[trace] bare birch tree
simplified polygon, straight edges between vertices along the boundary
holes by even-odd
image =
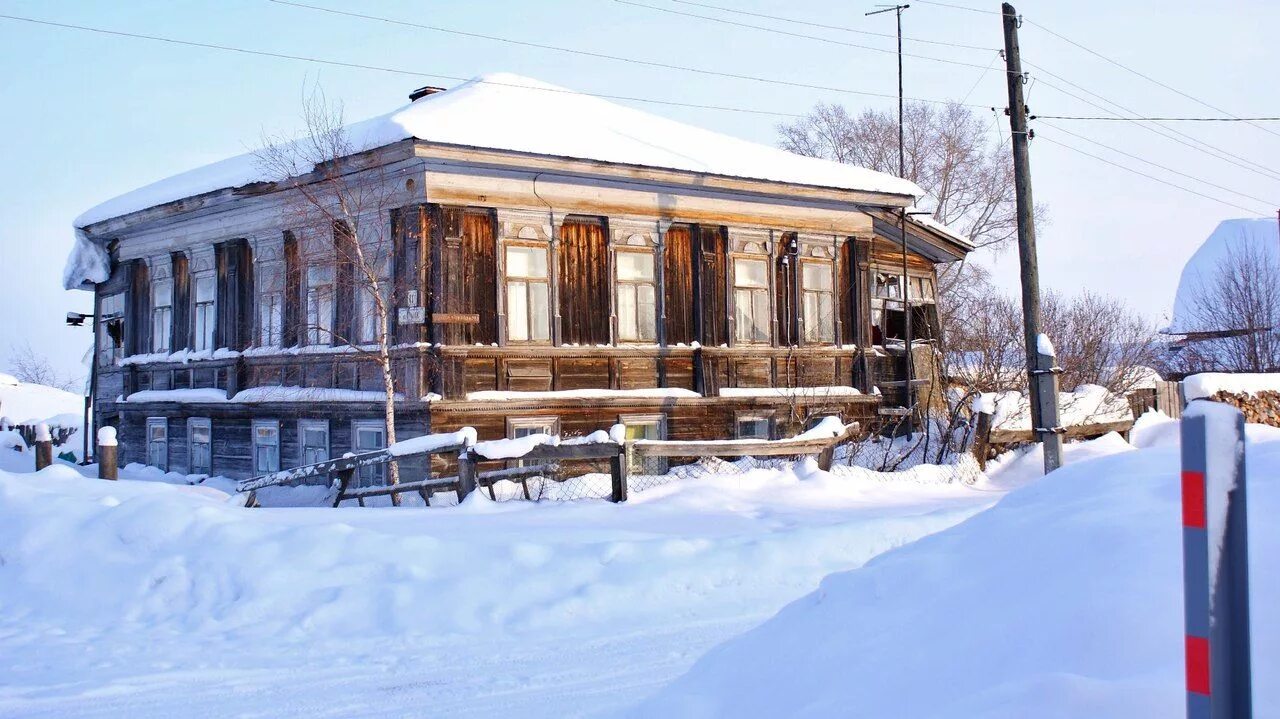
[[[1202,332],[1229,335],[1186,343],[1171,357],[1172,369],[1182,373],[1205,371],[1269,372],[1280,368],[1280,285],[1280,269],[1273,255],[1257,245],[1241,243],[1231,247],[1209,276],[1200,278],[1191,305],[1191,325]]]
[[[397,385],[392,356],[394,313],[402,288],[396,288],[390,275],[393,251],[390,211],[399,204],[401,178],[378,159],[361,155],[367,148],[357,147],[345,125],[341,105],[329,102],[322,91],[316,88],[303,101],[304,136],[299,139],[265,138],[263,146],[256,154],[259,165],[287,193],[285,226],[319,244],[331,237],[334,263],[328,270],[334,272],[327,313],[308,296],[308,306],[304,307],[308,341],[349,345],[356,354],[378,366],[385,395],[383,409],[387,444],[396,443],[395,404]],[[387,464],[387,483],[398,484],[400,471],[395,461]],[[355,307],[342,307],[340,291],[354,300]],[[351,317],[351,322],[339,323],[337,317]],[[392,494],[392,503],[399,505],[399,496]]]

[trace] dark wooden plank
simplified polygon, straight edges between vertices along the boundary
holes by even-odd
[[[608,264],[607,231],[602,219],[575,217],[569,217],[560,228],[559,247],[559,306],[561,318],[561,343],[566,344],[593,345],[610,343],[609,311],[610,303],[610,284],[607,272]]]
[[[302,265],[299,244],[293,232],[285,231],[283,235],[283,251],[285,266],[282,335],[282,346],[287,347],[299,345],[304,321],[301,309],[302,297]],[[175,306],[175,317],[179,314]]]
[[[664,235],[665,255],[663,262],[664,276],[665,341],[670,345],[682,343],[688,345],[696,340],[694,317],[695,305],[693,249],[693,228],[685,224],[672,224]]]
[[[189,264],[186,254],[182,252],[171,253],[173,281],[174,286],[172,335],[171,340],[171,350],[176,351],[190,348],[191,344],[190,331],[191,324],[190,319],[191,308],[190,301],[190,281]]]
[[[701,318],[700,322],[701,334],[699,341],[704,346],[715,347],[728,342],[728,318],[727,314],[728,268],[727,254],[728,244],[727,229],[721,226],[704,226],[699,226],[700,260],[697,264],[697,270],[700,274],[699,281]]]

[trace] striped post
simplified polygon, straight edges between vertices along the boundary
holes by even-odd
[[[1243,415],[1232,407],[1198,400],[1184,414],[1181,427],[1181,487],[1183,537],[1186,704],[1188,719],[1248,719],[1251,715],[1251,679],[1249,638],[1248,571]]]

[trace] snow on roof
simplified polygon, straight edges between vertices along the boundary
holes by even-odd
[[[428,95],[393,112],[347,126],[353,145],[369,149],[412,137],[425,141],[646,166],[773,181],[919,197],[924,193],[912,182],[861,167],[799,155],[675,121],[519,75],[502,73],[479,76],[450,90]],[[267,179],[252,152],[176,175],[104,202],[75,219],[78,227],[190,196]]]
[[[1183,391],[1187,401],[1195,399],[1211,397],[1221,391],[1239,394],[1255,394],[1265,391],[1280,392],[1280,373],[1211,373],[1192,374],[1183,380]]]
[[[1198,301],[1210,287],[1223,262],[1233,253],[1238,253],[1246,247],[1260,250],[1265,260],[1275,263],[1280,237],[1275,218],[1255,219],[1234,219],[1222,221],[1189,259],[1183,269],[1174,300],[1173,318],[1165,332],[1172,334],[1221,331],[1235,328],[1201,326],[1203,322],[1197,321],[1196,310]]]

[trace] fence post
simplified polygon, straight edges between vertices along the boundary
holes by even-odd
[[[633,450],[630,442],[626,442],[623,446],[619,448],[619,452],[610,458],[611,470],[611,501],[615,503],[625,502],[627,500],[628,484],[629,460]]]
[[[331,482],[332,507],[338,507],[348,486],[355,473],[355,468],[353,467],[336,472],[332,484]]]
[[[475,467],[475,459],[472,455],[470,450],[464,448],[458,455],[458,499],[460,504],[476,488]]]
[[[97,442],[98,476],[103,479],[118,480],[118,445],[116,428],[108,425],[100,428],[97,433]]]
[[[1183,539],[1186,702],[1188,719],[1251,718],[1251,663],[1250,659],[1244,422],[1243,414],[1233,407],[1198,399],[1187,408],[1181,424],[1181,474]],[[1225,507],[1225,513],[1209,513],[1209,506]]]
[[[52,440],[47,423],[41,423],[36,427],[35,448],[35,469],[38,471],[52,464]]]
[[[990,434],[993,416],[991,412],[983,411],[978,411],[972,447],[972,452],[978,463],[980,470],[985,471],[990,445]]]

